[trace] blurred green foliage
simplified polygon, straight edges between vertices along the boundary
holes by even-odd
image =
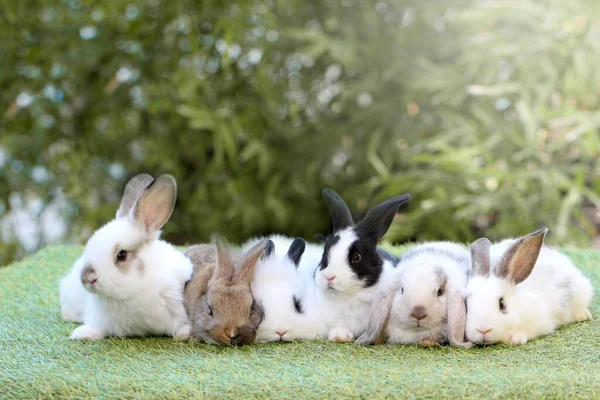
[[[169,0],[56,1],[0,0],[0,91],[0,216],[1,222],[0,265],[53,241],[82,241],[114,215],[126,179],[140,172],[173,174],[178,179],[179,201],[163,237],[180,244],[207,240],[218,231],[236,243],[252,235],[278,232],[305,237],[327,230],[328,218],[319,190],[332,186],[359,215],[379,200],[408,191],[414,198],[387,235],[389,241],[440,239],[469,241],[483,234],[493,239],[524,234],[543,224],[551,228],[551,243],[587,245],[598,233],[600,198],[600,115],[598,111],[600,83],[600,4],[584,0],[448,1],[272,0],[209,1]],[[59,230],[52,215],[59,215],[67,224]],[[31,221],[27,225],[17,215],[24,210]]]

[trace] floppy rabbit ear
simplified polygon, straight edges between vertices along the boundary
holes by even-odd
[[[287,258],[291,260],[296,267],[298,267],[306,247],[306,242],[301,238],[296,238],[292,243],[286,255]]]
[[[126,217],[146,187],[153,182],[154,178],[148,174],[141,174],[133,177],[129,180],[125,187],[123,196],[119,207],[116,213],[116,218],[122,218]]]
[[[216,242],[217,252],[217,263],[213,273],[212,279],[217,280],[222,279],[227,281],[231,281],[234,270],[234,262],[231,250],[229,245],[227,241],[224,237],[218,237]]]
[[[385,235],[388,230],[399,207],[410,199],[410,194],[405,194],[387,200],[368,210],[367,214],[365,216],[357,225],[355,229],[359,235],[376,243]]]
[[[496,273],[498,277],[511,279],[516,285],[522,282],[529,276],[533,269],[537,260],[540,251],[543,244],[544,237],[548,230],[547,228],[543,228],[519,239],[510,247],[504,253],[498,266]]]
[[[474,276],[478,276],[485,277],[489,276],[490,266],[490,250],[491,242],[486,238],[480,238],[472,243],[470,247],[471,256],[472,274]]]
[[[171,215],[175,204],[177,189],[175,180],[171,175],[165,174],[153,181],[143,192],[136,202],[133,211],[133,217],[137,224],[144,228],[147,232],[151,233],[160,229],[167,221]]]
[[[466,309],[465,298],[459,291],[452,289],[447,291],[447,333],[450,344],[457,347],[468,348],[473,346],[471,342],[465,341],[466,319]]]
[[[347,205],[341,197],[336,192],[327,188],[322,191],[323,198],[328,208],[331,217],[330,226],[333,230],[333,232],[337,232],[354,224],[351,213]]]
[[[263,239],[246,252],[242,257],[237,268],[234,273],[233,280],[234,284],[245,284],[250,285],[253,278],[256,265],[261,258],[268,257],[274,250],[274,241]]]
[[[378,344],[379,340],[383,334],[391,309],[395,293],[397,289],[396,287],[379,293],[373,302],[371,308],[369,322],[368,326],[365,332],[356,340],[354,344],[363,345]]]

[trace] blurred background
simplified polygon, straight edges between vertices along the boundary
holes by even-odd
[[[385,239],[394,243],[435,239],[470,241],[482,235],[495,239],[525,234],[543,225],[550,227],[549,243],[562,246],[599,246],[600,214],[600,2],[583,0],[449,1],[397,0],[251,0],[247,1],[115,0],[108,2],[71,0],[0,0],[0,266],[52,243],[84,243],[91,233],[114,216],[124,185],[130,177],[141,172],[173,174],[178,181],[178,205],[162,236],[178,244],[206,241],[217,231],[237,243],[250,236],[275,232],[311,239],[314,233],[327,233],[329,216],[319,193],[326,186],[339,192],[358,217],[380,200],[409,191],[414,199],[399,215]]]

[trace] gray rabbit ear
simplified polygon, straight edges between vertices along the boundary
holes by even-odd
[[[306,247],[306,242],[301,238],[296,238],[290,246],[286,255],[288,259],[292,261],[296,268],[299,266],[301,259]]]
[[[333,233],[337,232],[351,226],[354,224],[351,213],[347,205],[341,197],[333,190],[327,188],[322,191],[323,198],[328,208],[331,218],[331,222]]]
[[[504,253],[496,271],[497,276],[501,278],[507,278],[511,280],[516,284],[523,282],[530,274],[534,267],[542,247],[545,235],[549,229],[543,228],[519,239],[510,247]]]
[[[148,174],[141,174],[135,176],[129,180],[125,187],[123,196],[119,207],[116,213],[116,218],[123,218],[127,216],[146,187],[148,187],[154,180],[152,176]]]
[[[372,304],[368,326],[365,332],[356,340],[354,344],[359,345],[363,345],[378,344],[379,340],[384,334],[384,332],[391,309],[397,288],[395,288],[378,294]]]
[[[165,224],[171,215],[175,204],[177,189],[175,179],[170,175],[165,174],[153,181],[143,192],[135,204],[133,211],[133,218],[137,224],[150,233],[156,232]]]
[[[459,291],[452,289],[447,291],[447,333],[450,344],[456,347],[469,348],[473,346],[472,342],[465,341],[466,321],[466,315],[467,311],[465,302],[465,298]]]
[[[475,276],[485,277],[489,276],[490,266],[490,252],[491,242],[486,238],[480,238],[472,243],[470,247],[471,257],[472,271],[472,275]]]

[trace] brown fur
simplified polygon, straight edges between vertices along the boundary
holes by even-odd
[[[486,238],[480,238],[472,243],[470,247],[472,263],[472,272],[474,276],[486,277],[489,276],[490,266],[490,252],[491,242]]]
[[[530,274],[536,262],[542,247],[547,228],[543,228],[519,239],[510,247],[504,253],[496,271],[497,276],[503,278],[507,278],[518,284],[524,281]]]
[[[263,314],[261,308],[253,301],[250,286],[256,264],[266,249],[268,242],[264,239],[243,255],[234,254],[224,241],[218,241],[216,245],[196,245],[188,249],[185,254],[191,259],[194,266],[194,272],[184,291],[184,304],[192,325],[192,338],[202,340],[216,344],[235,345],[250,344],[254,342],[258,325],[262,322]]]
[[[137,200],[146,187],[154,181],[153,177],[147,174],[141,174],[135,176],[129,180],[124,190],[124,193],[121,201],[120,206],[116,214],[116,218],[121,218],[126,217],[129,212],[135,204]]]

